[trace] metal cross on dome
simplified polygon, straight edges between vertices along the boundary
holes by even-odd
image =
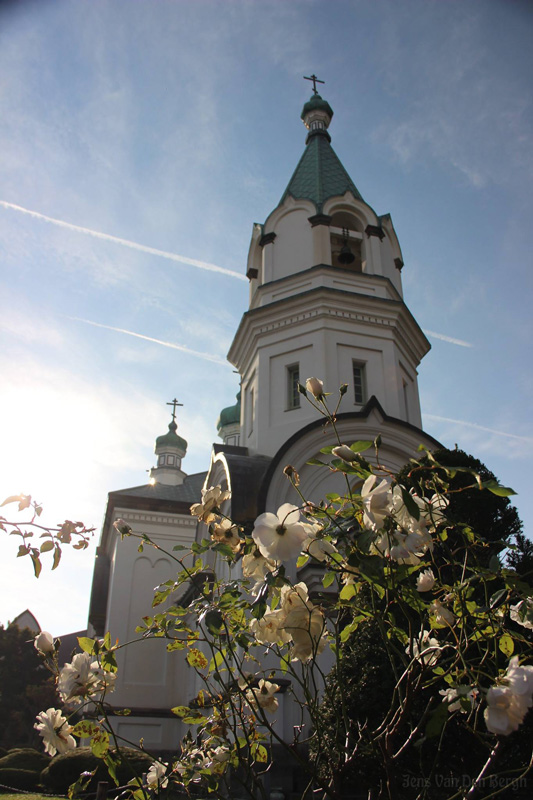
[[[176,407],[179,406],[183,406],[183,404],[178,402],[178,401],[175,397],[174,400],[165,404],[172,406],[173,406],[172,416],[172,420],[175,422],[176,411]]]
[[[311,74],[313,75],[309,77],[305,76],[304,75],[304,79],[309,80],[313,82],[313,91],[315,95],[319,93],[318,92],[316,87],[316,83],[325,84],[325,81],[319,80],[315,74]]]

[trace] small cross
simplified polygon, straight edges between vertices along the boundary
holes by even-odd
[[[313,76],[308,77],[304,76],[304,79],[309,80],[313,82],[313,91],[315,95],[319,93],[318,92],[316,86],[317,83],[324,84],[325,82],[326,81],[319,80],[315,74],[311,75]]]
[[[179,403],[176,398],[174,400],[165,404],[173,406],[172,419],[174,421],[175,421],[176,409],[177,406],[183,406],[183,404]]]

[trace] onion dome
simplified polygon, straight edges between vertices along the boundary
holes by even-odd
[[[314,120],[312,118],[323,119],[326,128],[328,127],[334,113],[329,103],[322,98],[319,94],[313,94],[310,99],[310,100],[305,103],[301,114],[301,118],[306,126],[306,127],[310,128],[310,123]]]
[[[177,425],[173,414],[172,420],[168,426],[168,432],[158,437],[157,437],[154,451],[157,457],[157,465],[150,470],[150,483],[157,483],[169,485],[178,485],[182,483],[185,476],[181,469],[181,462],[186,454],[187,448],[187,441],[177,434]]]
[[[240,425],[241,409],[241,391],[236,395],[237,403],[234,405],[222,409],[217,424],[217,430],[220,434],[222,428],[231,425]]]
[[[217,429],[219,437],[223,440],[224,444],[236,446],[240,444],[240,430],[241,408],[241,390],[236,397],[237,401],[235,405],[224,408],[221,412],[217,424]]]
[[[175,421],[173,419],[168,427],[168,433],[167,433],[156,438],[155,451],[157,453],[164,449],[165,450],[169,448],[176,449],[181,451],[181,457],[183,457],[187,450],[188,442],[176,433],[178,427]]]

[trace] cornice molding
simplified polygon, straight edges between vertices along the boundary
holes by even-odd
[[[287,331],[287,339],[296,336],[298,328],[309,327],[318,320],[335,320],[358,324],[364,327],[372,326],[385,332],[388,338],[394,337],[400,349],[415,368],[430,348],[429,342],[404,302],[328,287],[321,286],[248,311],[244,314],[227,357],[242,373],[258,346],[258,340],[263,339],[274,332]]]

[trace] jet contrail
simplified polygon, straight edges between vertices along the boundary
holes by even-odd
[[[209,271],[218,273],[247,282],[247,278],[239,273],[210,263],[164,251],[97,231],[60,220],[25,208],[6,201],[0,200],[0,206],[9,209],[15,210],[30,216],[53,224],[62,227],[100,239],[112,242],[136,250],[154,255]]]
[[[464,347],[471,348],[474,346],[471,343],[442,334],[431,331],[426,329],[422,331],[428,336],[453,344]]]
[[[186,346],[169,342],[116,327],[110,326],[81,318],[68,316],[68,319],[85,323],[93,326],[128,335],[184,352],[190,355],[219,364],[226,366],[230,366],[228,361],[220,357],[191,349]]]
[[[424,414],[423,416],[429,419],[461,425],[468,427],[473,428],[496,435],[502,436],[529,443],[533,441],[533,437],[522,436],[485,427],[475,423],[449,418],[431,414]]]

